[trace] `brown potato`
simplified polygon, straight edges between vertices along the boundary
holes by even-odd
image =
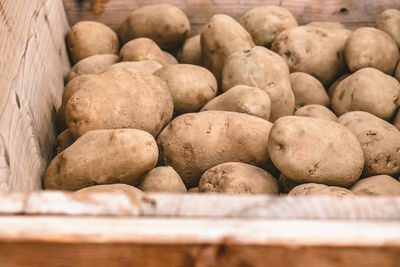
[[[200,38],[200,34],[199,34],[185,40],[185,41],[182,46],[182,47],[178,52],[177,57],[180,63],[183,63],[197,65],[202,66],[203,64],[203,58],[202,54]]]
[[[347,65],[352,73],[360,69],[367,67],[375,68],[387,74],[392,75],[397,65],[399,57],[399,53],[397,45],[391,37],[383,31],[369,27],[360,27],[351,34],[346,43],[344,53]]]
[[[165,51],[162,51],[164,55],[167,62],[167,64],[179,64],[178,60],[171,54]]]
[[[212,110],[229,111],[244,113],[262,118],[266,120],[269,120],[271,109],[271,101],[267,93],[260,89],[256,87],[251,87],[244,85],[237,85],[226,92],[216,97],[208,102],[201,110],[202,111]]]
[[[376,23],[376,27],[381,30],[387,33],[396,43],[399,48],[400,48],[400,10],[396,9],[386,9],[385,11],[381,13]]]
[[[346,28],[342,23],[335,21],[316,21],[306,24],[306,26],[312,26],[325,29],[334,29],[332,30],[339,29],[346,29]]]
[[[300,196],[321,195],[325,195],[339,197],[352,197],[354,196],[353,192],[345,188],[334,186],[328,186],[323,184],[309,183],[305,183],[307,184],[302,184],[295,187],[290,191],[288,195],[291,196]]]
[[[269,154],[275,166],[286,176],[294,182],[303,183],[319,183],[338,186],[347,187],[351,185],[360,177],[364,163],[364,159],[362,150],[359,141],[350,130],[336,122],[314,118],[294,116],[288,116],[279,119],[275,122],[269,134],[268,149]]]
[[[338,122],[350,129],[355,134],[359,141],[364,154],[365,161],[364,172],[363,171],[364,176],[369,176],[383,174],[392,175],[396,175],[400,173],[400,131],[391,124],[369,113],[361,111],[355,111],[353,112],[349,112],[338,118]]]
[[[229,162],[220,164],[209,169],[201,176],[199,184],[199,192],[216,193],[243,194],[278,194],[279,192],[277,180],[273,176],[263,169],[248,164],[237,162]]]
[[[199,193],[199,187],[193,187],[189,189],[186,191],[189,193]]]
[[[295,98],[295,108],[298,109],[306,105],[317,104],[328,107],[329,105],[329,97],[326,92],[324,86],[315,78],[311,75],[303,72],[294,72],[289,75],[291,87]]]
[[[153,169],[147,174],[138,187],[140,189],[146,192],[167,192],[186,193],[187,190],[181,178],[177,172],[171,167],[167,166],[168,167],[162,166]]]
[[[222,91],[226,92],[236,85],[246,85],[260,88],[268,94],[271,100],[271,108],[270,121],[274,121],[280,117],[293,114],[294,108],[294,96],[290,86],[289,73],[288,67],[282,58],[275,53],[263,47],[258,46],[251,49],[238,51],[229,56],[225,62],[222,75]]]
[[[369,178],[362,179],[355,183],[350,189],[355,195],[360,196],[400,196],[400,182],[392,177],[387,175],[376,175],[378,176],[367,177]]]
[[[73,193],[73,195],[83,195],[95,193],[122,193],[126,194],[135,198],[139,197],[141,193],[141,190],[133,186],[126,184],[108,184],[104,185],[99,185],[91,186],[78,190]]]
[[[203,56],[203,65],[214,74],[218,82],[220,82],[222,70],[225,60],[233,53],[245,49],[249,49],[255,46],[255,45],[249,33],[237,22],[231,17],[226,15],[218,14],[212,17],[207,25],[203,29],[201,33],[201,48]]]
[[[339,116],[351,111],[366,111],[379,117],[385,120],[390,120],[394,115],[398,106],[400,106],[400,83],[394,78],[374,68],[364,68],[357,71],[343,80],[335,89],[331,101],[331,106],[333,111]]]
[[[87,132],[91,130],[100,129],[107,129],[130,128],[145,130],[155,136],[157,136],[161,129],[171,120],[173,111],[173,100],[166,84],[160,79],[153,75],[141,74],[124,69],[116,69],[101,74],[85,83],[80,88],[80,90],[73,94],[66,104],[65,113],[67,125],[72,135],[75,139]]]
[[[331,85],[328,90],[328,95],[330,99],[333,97],[334,92],[341,81],[348,77],[351,74],[347,73],[341,76],[333,83]]]
[[[157,70],[163,67],[164,66],[160,63],[154,60],[145,60],[141,61],[128,61],[116,63],[110,66],[107,70],[107,71],[111,71],[115,69],[121,68],[125,69],[142,74],[152,74]]]
[[[266,169],[273,174],[274,170],[269,158],[267,151],[268,134],[272,124],[267,121],[257,117],[241,113],[220,111],[205,111],[198,113],[184,114],[174,119],[160,134],[157,139],[160,150],[160,158],[161,162],[174,168],[178,173],[188,188],[197,186],[201,175],[210,168],[216,165],[226,162],[241,162],[251,164]]]
[[[120,52],[120,56],[123,61],[135,61],[150,60],[154,60],[164,65],[168,65],[167,60],[163,52],[157,45],[154,41],[148,38],[138,38],[132,40],[128,42],[121,48]]]
[[[321,105],[315,104],[310,104],[312,105],[307,105],[297,110],[294,114],[296,116],[312,117],[316,118],[323,119],[335,122],[337,121],[337,118],[335,114],[330,110],[326,107]]]
[[[270,47],[272,43],[275,39],[279,33],[289,28],[298,26],[296,19],[290,11],[280,6],[267,5],[265,6],[260,6],[252,9],[243,15],[240,21],[240,23],[251,35],[254,41],[257,46],[261,46]]]
[[[140,37],[146,37],[155,41],[160,48],[168,50],[179,46],[185,39],[190,29],[190,24],[188,19],[184,13],[178,8],[169,4],[158,4],[154,5],[148,5],[135,9],[124,21],[121,26],[120,33],[121,42],[126,43],[130,40]]]
[[[54,158],[47,169],[44,179],[44,189],[71,190],[78,190],[90,186],[101,184],[124,183],[132,185],[138,185],[147,172],[154,168],[158,159],[158,150],[157,145],[154,139],[150,134],[140,130],[130,129],[117,129],[113,130],[95,130],[87,133],[77,140],[69,147]]]
[[[71,27],[66,36],[67,48],[71,58],[73,64],[75,64],[79,61],[87,57],[99,54],[118,54],[119,42],[117,34],[110,28],[104,24],[98,22],[92,21],[80,21]]]
[[[65,130],[57,137],[57,145],[56,149],[57,153],[58,154],[65,150],[67,148],[75,142],[73,141],[75,141],[71,135],[69,129]]]
[[[174,65],[168,65],[156,71],[154,74],[165,82],[168,86],[170,92],[171,92],[174,104],[174,112],[179,114],[198,111],[209,101],[217,95],[217,81],[211,72],[201,66],[186,64],[176,64]]]

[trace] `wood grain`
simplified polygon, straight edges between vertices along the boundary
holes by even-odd
[[[247,1],[239,0],[148,0],[85,0],[81,1],[73,0],[64,0],[64,4],[69,20],[72,25],[81,20],[94,20],[102,22],[110,26],[115,30],[118,30],[123,20],[135,9],[141,6],[160,3],[170,3],[179,7],[186,13],[192,25],[193,30],[192,34],[199,33],[201,29],[208,21],[211,16],[218,13],[228,14],[238,20],[244,13],[252,8],[262,5],[279,5],[288,9],[294,14],[300,24],[304,24],[314,21],[341,21],[352,29],[364,25],[374,25],[379,14],[387,8],[396,8],[400,9],[400,1],[386,0],[326,0],[322,1],[306,0],[251,0]]]
[[[25,1],[3,0],[0,3],[0,64],[2,71],[0,78],[1,91],[0,104],[0,191],[22,191],[26,192],[41,189],[41,180],[48,162],[52,156],[55,139],[54,121],[55,109],[60,103],[63,85],[63,76],[67,71],[69,65],[64,42],[64,35],[68,27],[67,21],[61,0],[47,0]]]

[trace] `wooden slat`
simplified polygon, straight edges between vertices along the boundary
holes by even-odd
[[[1,71],[0,80],[1,89],[0,94],[0,191],[29,191],[41,189],[41,179],[48,161],[53,154],[53,147],[55,142],[54,117],[56,108],[60,103],[63,86],[63,75],[67,72],[69,65],[64,40],[64,35],[68,28],[68,24],[61,0],[42,0],[28,1],[0,0],[0,67]]]

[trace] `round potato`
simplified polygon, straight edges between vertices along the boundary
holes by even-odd
[[[350,129],[355,134],[358,139],[364,154],[365,161],[364,172],[364,176],[369,176],[382,174],[393,175],[398,175],[400,172],[400,131],[391,124],[369,113],[361,111],[356,111],[352,112],[349,112],[338,118],[338,122]]]
[[[212,17],[207,25],[203,29],[201,33],[201,47],[203,58],[203,65],[214,74],[219,83],[221,80],[221,75],[225,60],[233,53],[245,49],[249,49],[255,46],[255,45],[249,33],[237,22],[231,17],[226,15],[218,14]]]
[[[362,196],[400,196],[400,182],[392,177],[387,175],[376,175],[378,176],[367,177],[369,178],[362,179],[355,183],[350,189],[355,195]]]
[[[67,190],[78,190],[90,186],[101,184],[124,183],[132,185],[138,185],[147,172],[154,168],[158,159],[158,150],[157,145],[154,139],[150,134],[140,130],[130,129],[118,129],[114,130],[95,130],[87,133],[77,140],[69,147],[54,158],[47,169],[44,179],[44,189]]]
[[[210,168],[216,165],[226,162],[242,162],[250,164],[266,169],[271,173],[275,173],[269,158],[267,150],[268,134],[272,124],[269,122],[258,117],[242,113],[219,111],[203,111],[205,112],[185,114],[176,118],[163,129],[157,139],[160,150],[160,160],[166,165],[173,167],[178,173],[188,188],[197,186],[201,175]]]
[[[189,193],[199,193],[199,187],[193,187],[189,189],[186,191]]]
[[[316,21],[306,24],[306,26],[311,26],[326,29],[334,29],[332,30],[339,29],[346,29],[346,28],[342,23],[335,21]]]
[[[394,40],[389,35],[382,31],[371,27],[360,27],[351,34],[346,43],[344,53],[347,65],[352,73],[360,69],[368,67],[375,68],[387,74],[392,75],[397,65],[399,57],[399,50]]]
[[[174,65],[168,65],[156,71],[154,74],[165,82],[168,86],[170,92],[171,92],[174,104],[174,112],[177,114],[199,111],[206,103],[216,96],[217,92],[217,81],[211,72],[201,66],[186,64],[176,64]]]
[[[138,8],[131,13],[124,21],[121,26],[120,33],[121,42],[126,43],[130,40],[140,37],[146,37],[155,41],[160,48],[168,50],[168,49],[172,49],[182,44],[186,37],[190,29],[190,24],[188,19],[184,13],[178,8],[169,4],[158,4],[154,5],[149,5]]]
[[[78,91],[71,96],[66,105],[65,111],[66,121],[71,134],[75,139],[87,132],[91,130],[100,129],[107,129],[130,128],[144,130],[150,133],[154,136],[157,136],[161,129],[171,120],[173,111],[173,100],[166,84],[160,79],[153,75],[141,74],[124,69],[117,69],[103,73],[83,84]]]
[[[251,87],[244,85],[237,85],[226,92],[216,97],[208,102],[201,110],[202,111],[212,110],[229,111],[244,113],[262,118],[266,120],[269,120],[271,109],[271,101],[267,93],[260,89],[256,87]]]
[[[203,58],[202,54],[200,38],[200,34],[199,34],[185,40],[182,47],[178,52],[177,57],[180,63],[183,63],[197,65],[202,66],[203,64]]]
[[[66,36],[67,49],[68,49],[73,64],[74,64],[87,57],[99,54],[118,54],[119,42],[117,34],[110,28],[104,24],[98,22],[92,21],[80,21],[71,27]]]
[[[394,78],[374,68],[363,68],[341,81],[334,91],[331,101],[332,110],[339,116],[351,111],[366,111],[379,117],[385,120],[390,120],[394,115],[398,106],[400,106],[400,83]]]
[[[67,129],[66,128],[57,138],[57,144],[56,148],[57,154],[61,153],[63,151],[67,148],[74,143],[74,140],[70,133],[71,132]]]
[[[258,46],[251,49],[238,51],[229,56],[226,61],[223,69],[221,86],[224,93],[237,85],[246,85],[260,88],[268,94],[271,100],[271,108],[270,121],[274,121],[280,117],[293,114],[295,101],[293,93],[290,86],[289,73],[288,67],[282,58],[275,53],[263,47]]]
[[[272,43],[275,39],[279,33],[289,28],[298,26],[297,22],[295,18],[292,13],[288,10],[279,6],[267,5],[265,6],[260,6],[252,9],[243,15],[240,21],[240,23],[251,35],[254,41],[257,46],[261,46],[270,47]]]
[[[300,196],[321,195],[325,195],[339,197],[352,197],[354,196],[353,192],[345,188],[334,186],[328,186],[323,184],[309,183],[305,183],[307,184],[302,184],[295,187],[290,191],[288,195],[291,196]]]
[[[347,187],[351,185],[360,177],[364,163],[363,151],[358,140],[350,130],[336,122],[314,118],[295,116],[288,116],[279,119],[274,124],[269,134],[268,149],[269,154],[273,163],[283,174],[294,182],[303,183],[319,183],[338,186]]]
[[[328,95],[330,99],[333,97],[334,92],[341,81],[348,77],[350,74],[348,73],[346,74],[345,74],[341,76],[333,83],[331,85],[328,90]]]
[[[121,48],[120,52],[120,56],[123,61],[135,61],[150,60],[154,60],[164,65],[168,65],[167,60],[163,52],[157,45],[154,41],[148,38],[138,38],[128,42]]]
[[[199,184],[199,192],[216,193],[243,194],[278,194],[279,192],[277,180],[273,176],[263,169],[248,164],[237,162],[226,162],[228,163],[223,163],[209,169],[201,176]]]
[[[137,72],[141,74],[152,74],[157,70],[163,67],[163,65],[157,61],[153,60],[145,60],[141,61],[128,61],[116,63],[110,66],[107,70],[107,71],[111,71],[120,68],[126,69],[130,71]]]
[[[306,105],[317,104],[328,107],[329,105],[329,97],[326,92],[324,86],[315,78],[311,75],[303,72],[294,72],[289,75],[291,87],[295,98],[295,108],[298,109]]]
[[[298,185],[300,184],[291,180],[281,173],[279,177],[278,183],[280,192],[283,193],[289,193],[292,189]]]
[[[337,121],[337,118],[335,114],[330,110],[326,107],[321,105],[315,104],[310,104],[312,105],[307,105],[297,110],[294,114],[296,116],[312,117],[315,118],[323,119],[335,122]]]
[[[380,15],[376,23],[376,27],[381,30],[387,33],[396,43],[399,48],[400,48],[400,10],[396,9],[388,9],[383,12]]]
[[[288,65],[291,72],[304,72],[312,75],[318,79],[325,87],[329,86],[332,82],[347,70],[343,54],[344,47],[347,39],[352,31],[345,29],[326,29],[318,27],[308,26],[301,26],[288,29],[279,34],[272,45],[272,50],[282,56]]]
[[[138,187],[140,189],[146,192],[174,192],[179,193],[188,192],[182,180],[177,172],[171,167],[167,166],[167,167],[162,166],[153,169],[148,173]]]
[[[178,60],[171,54],[165,51],[162,51],[164,55],[167,62],[167,64],[179,64]]]

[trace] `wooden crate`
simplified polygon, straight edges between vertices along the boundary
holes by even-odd
[[[0,192],[0,266],[189,266],[400,266],[400,197],[340,199],[328,197],[293,198],[289,197],[255,196],[145,194],[136,200],[123,195],[99,195],[84,199],[74,197],[66,193],[41,191],[43,175],[47,164],[54,154],[55,133],[54,124],[55,111],[60,105],[65,75],[70,67],[64,41],[65,34],[71,24],[84,19],[98,20],[116,29],[127,14],[137,7],[147,4],[166,2],[177,5],[188,14],[193,29],[192,34],[196,34],[214,13],[225,13],[237,18],[250,8],[264,4],[276,4],[290,9],[301,23],[317,20],[339,20],[351,27],[373,24],[380,12],[387,8],[400,8],[400,0],[328,0],[322,1],[300,0],[212,0],[171,1],[109,0],[32,0],[28,1],[0,0]]]

